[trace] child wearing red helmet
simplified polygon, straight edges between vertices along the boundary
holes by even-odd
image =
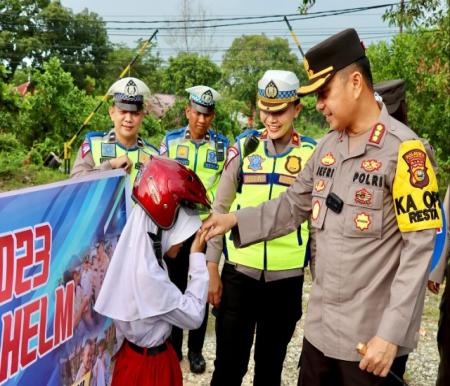
[[[133,191],[133,198],[137,204],[134,208],[121,235],[107,272],[95,306],[96,311],[113,319],[116,327],[117,341],[112,386],[177,386],[182,385],[181,369],[175,351],[168,340],[173,325],[186,329],[196,329],[203,321],[208,288],[208,276],[204,255],[205,243],[203,235],[197,231],[202,223],[194,207],[209,206],[205,189],[194,173],[175,161],[152,157],[137,178]],[[184,295],[170,280],[162,256],[175,257],[183,242],[196,232],[196,237],[191,248],[189,273],[190,280]]]

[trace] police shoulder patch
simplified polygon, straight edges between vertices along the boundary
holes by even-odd
[[[226,170],[228,166],[233,159],[239,154],[238,150],[235,147],[231,146],[233,147],[229,147],[227,153],[225,165],[224,166]]]
[[[397,168],[393,186],[393,202],[398,224],[400,231],[405,232],[422,230],[427,229],[438,228],[442,226],[442,212],[439,204],[438,187],[437,180],[433,169],[425,148],[420,140],[408,140],[400,144],[398,153]]]
[[[89,140],[86,140],[82,143],[81,148],[81,155],[83,159],[91,150],[91,149],[90,145]]]

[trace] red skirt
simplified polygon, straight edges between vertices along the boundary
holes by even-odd
[[[176,354],[171,344],[167,341],[167,350],[152,356],[139,353],[130,348],[125,341],[115,357],[115,363],[111,386],[181,386],[183,385],[181,368]]]

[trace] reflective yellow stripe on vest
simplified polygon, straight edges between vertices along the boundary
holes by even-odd
[[[106,160],[112,159],[126,154],[133,163],[133,165],[130,174],[130,183],[132,188],[139,168],[150,156],[150,155],[157,154],[151,147],[137,147],[127,151],[119,145],[113,142],[108,142],[104,140],[104,137],[90,137],[91,150],[95,165],[99,165]]]
[[[260,141],[258,148],[243,160],[242,177],[242,193],[238,193],[230,211],[245,207],[256,206],[270,199],[278,197],[282,193],[294,182],[297,175],[314,151],[312,144],[308,142],[296,147],[292,147],[288,152],[274,156],[269,154],[266,149],[266,142]],[[301,225],[299,230],[274,240],[258,243],[242,249],[236,249],[232,242],[227,242],[228,258],[231,262],[263,270],[275,271],[292,269],[304,267],[306,247],[309,237],[307,222]],[[243,148],[245,137],[240,139],[240,148]]]

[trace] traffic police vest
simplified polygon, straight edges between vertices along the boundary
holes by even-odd
[[[185,127],[169,132],[165,138],[165,144],[167,151],[167,157],[174,159],[193,170],[198,176],[204,185],[208,194],[209,198],[213,201],[215,193],[225,161],[225,154],[230,142],[224,135],[216,133],[212,130],[208,130],[205,136],[205,141],[197,143],[191,139],[190,131]]]
[[[295,180],[297,175],[315,150],[316,143],[312,138],[301,136],[294,131],[291,138],[291,147],[284,153],[274,155],[268,153],[266,138],[268,133],[249,129],[236,139],[241,159],[240,188],[232,205],[230,212],[241,208],[258,205],[268,200],[276,198],[290,186]],[[228,261],[261,270],[277,271],[299,268],[307,265],[306,253],[309,233],[306,221],[296,231],[274,240],[261,242],[241,249],[236,249],[231,241],[227,243]],[[260,138],[258,148],[242,160],[242,153],[245,137],[251,134],[255,135]]]
[[[130,174],[130,183],[132,188],[138,171],[142,164],[152,155],[159,155],[158,150],[154,147],[138,137],[136,146],[132,148],[126,148],[116,141],[116,137],[113,130],[108,133],[91,132],[87,134],[86,138],[89,142],[92,155],[96,166],[106,161],[126,154],[133,163],[133,164]]]

